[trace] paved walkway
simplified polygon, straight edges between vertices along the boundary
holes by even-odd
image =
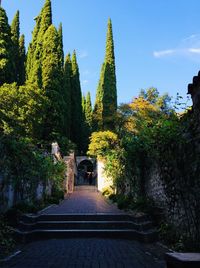
[[[6,263],[0,265],[3,268],[81,268],[87,267],[94,268],[162,268],[166,267],[162,258],[162,252],[159,256],[159,250],[146,247],[148,246],[135,241],[116,239],[83,238],[85,239],[55,239],[33,242],[24,246],[21,253]],[[101,194],[96,191],[96,188],[91,186],[90,188],[78,187],[77,190],[59,205],[50,208],[42,213],[49,214],[88,213],[123,213],[116,206],[105,201]]]
[[[111,204],[106,201],[102,194],[98,192],[95,186],[78,186],[74,192],[74,193],[68,196],[60,205],[56,206],[54,206],[44,211],[43,214],[68,214],[72,213],[76,214],[78,213],[82,214],[89,213],[95,214],[99,213],[114,214],[120,214],[124,213],[123,211],[119,210],[115,204]]]
[[[136,241],[104,239],[97,239],[74,239],[52,240],[40,241],[28,244],[20,254],[12,259],[11,261],[3,265],[2,268],[76,268],[116,268],[164,268],[165,266],[164,262],[158,259],[149,252],[149,250]]]

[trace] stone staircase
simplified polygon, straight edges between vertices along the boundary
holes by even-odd
[[[29,215],[23,215],[20,220],[18,228],[16,231],[16,238],[22,242],[27,242],[44,239],[63,238],[85,238],[98,237],[111,238],[132,239],[148,243],[153,242],[157,240],[157,231],[153,228],[152,223],[147,215],[136,216],[124,214],[63,214],[35,215],[37,216]]]

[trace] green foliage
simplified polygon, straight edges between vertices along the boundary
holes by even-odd
[[[51,25],[46,32],[43,39],[42,64],[42,81],[43,87],[45,94],[48,99],[48,104],[46,108],[46,112],[44,116],[43,129],[43,138],[46,140],[50,140],[57,139],[64,131],[64,124],[63,111],[65,104],[62,93],[63,78],[61,69],[60,68],[60,61],[58,47],[58,36],[57,31],[53,25]]]
[[[110,196],[113,195],[114,195],[114,190],[113,192],[114,189],[112,187],[108,186],[109,187],[104,187],[102,190],[102,195],[106,197],[109,197],[110,200]]]
[[[8,23],[8,19],[5,11],[1,6],[0,8],[0,84],[12,82],[14,79],[13,72],[14,74],[14,70],[13,51],[13,45],[11,37],[11,31],[10,27]]]
[[[83,117],[82,134],[82,149],[84,153],[88,151],[89,138],[92,132],[92,108],[90,95],[89,91],[86,96],[86,98],[83,94],[82,99],[82,103]]]
[[[64,163],[59,161],[54,165],[52,158],[45,153],[45,152],[38,149],[28,141],[24,139],[16,139],[15,137],[8,135],[3,135],[0,140],[0,155],[1,159],[0,163],[1,173],[4,179],[4,184],[12,184],[14,188],[20,195],[20,200],[25,200],[30,202],[35,200],[36,194],[36,190],[39,183],[42,183],[44,187],[51,183],[54,189],[58,190],[62,189],[62,185],[64,176],[65,168],[66,168]]]
[[[83,127],[83,120],[82,101],[82,96],[80,84],[79,72],[79,68],[77,62],[76,56],[76,52],[74,51],[72,55],[72,61],[71,59],[72,64],[72,68],[71,87],[71,107],[73,107],[73,109],[71,109],[71,139],[76,145],[77,143],[78,150],[81,151],[83,146],[83,141],[81,135],[80,137],[80,133],[82,133]]]
[[[88,92],[85,99],[85,110],[84,108],[85,115],[85,119],[87,124],[88,124],[89,129],[90,133],[92,129],[92,106],[90,92]]]
[[[63,187],[63,181],[66,165],[61,161],[54,163],[50,155],[45,148],[54,140],[58,141],[61,148],[61,153],[66,155],[69,149],[74,149],[75,145],[69,141],[71,124],[71,83],[73,82],[77,92],[80,88],[78,65],[74,55],[73,66],[73,72],[70,56],[64,68],[63,44],[62,35],[62,26],[57,30],[52,24],[51,0],[46,0],[44,6],[36,19],[36,24],[33,34],[32,41],[29,46],[28,52],[26,57],[24,34],[19,38],[20,34],[19,21],[19,12],[17,12],[10,28],[5,11],[0,7],[0,159],[0,163],[1,175],[3,179],[3,190],[6,190],[7,185],[12,185],[15,193],[15,202],[22,202],[14,209],[26,212],[35,212],[50,200],[46,192],[47,186],[52,187],[52,192],[51,201],[57,202],[64,196]],[[46,200],[36,201],[36,193],[38,184],[42,185],[44,190],[42,194]],[[79,128],[77,138],[80,142],[80,135],[82,128]],[[76,123],[82,126],[82,117],[81,120]],[[82,110],[78,106],[79,112],[82,116]],[[0,206],[6,205],[6,199],[3,199],[4,204]]]
[[[109,18],[108,25],[106,45],[106,53],[104,62],[102,66],[101,73],[96,95],[96,99],[94,108],[93,117],[94,129],[99,130],[104,130],[109,129],[113,130],[115,126],[114,125],[117,108],[117,96],[116,81],[115,66],[114,45],[111,20]]]
[[[63,35],[62,24],[60,23],[58,30],[58,49],[60,64],[60,69],[63,70],[64,63],[64,59],[63,44]]]
[[[19,81],[18,72],[19,74],[19,46],[20,28],[19,16],[19,12],[18,10],[15,16],[11,25],[11,32],[12,46],[12,57],[14,64],[14,81]]]
[[[161,240],[165,243],[172,249],[176,251],[184,251],[184,243],[183,239],[177,231],[176,227],[174,225],[164,222],[162,222],[159,227],[159,235]]]
[[[41,21],[41,17],[40,15],[35,19],[36,21],[36,25],[33,31],[32,37],[32,41],[29,45],[27,53],[26,68],[26,79],[30,81],[32,81],[33,64],[37,64],[36,63],[34,58],[37,56],[35,54],[38,41],[37,39]],[[39,58],[39,52],[37,52]]]
[[[34,29],[33,34],[32,41],[29,46],[27,56],[27,66],[26,70],[27,74],[27,80],[32,83],[36,83],[37,86],[42,87],[42,78],[41,78],[43,54],[43,39],[45,34],[48,29],[52,24],[52,17],[51,2],[50,0],[46,0],[46,1],[39,15],[37,16],[36,21],[36,25]]]
[[[41,130],[41,124],[43,116],[45,106],[47,101],[43,93],[40,89],[35,88],[35,86],[29,85],[18,87],[15,82],[14,84],[5,84],[0,87],[0,128],[3,133],[8,134],[13,134],[16,136],[28,137],[33,140],[40,140],[42,135]]]
[[[120,146],[120,142],[118,136],[114,133],[110,131],[101,131],[99,132],[93,132],[90,138],[90,142],[88,151],[88,155],[90,155],[102,160],[105,164],[105,166],[104,171],[107,177],[108,178],[109,178],[112,185],[110,190],[113,192],[116,186],[121,184],[121,180],[123,180],[124,170],[125,164],[124,166],[123,160],[124,162],[124,151],[122,147]]]
[[[85,111],[86,99],[84,95],[82,95],[82,108],[84,116],[85,116]]]
[[[6,213],[6,217],[12,220],[11,224],[13,225],[13,221],[15,222],[16,226],[19,221],[20,217],[19,215],[21,215],[24,213],[36,213],[40,210],[42,210],[45,206],[45,202],[44,204],[43,200],[31,200],[27,201],[23,201],[15,205],[9,210]],[[11,217],[12,215],[12,219]],[[15,220],[16,218],[16,222]],[[14,227],[16,227],[15,225]]]
[[[118,138],[116,134],[110,131],[100,131],[98,132],[93,132],[90,138],[90,142],[88,151],[88,155],[100,158],[105,158],[107,154],[110,150],[114,150],[118,144]]]
[[[19,85],[23,85],[25,83],[25,79],[26,75],[25,70],[26,52],[25,45],[25,36],[23,35],[22,34],[19,40],[19,55],[18,76],[18,83]]]
[[[131,201],[130,197],[120,194],[122,195],[118,195],[117,198],[117,204],[119,209],[127,209],[129,206]]]
[[[14,247],[15,244],[12,235],[13,237],[13,231],[8,225],[3,215],[0,215],[0,259],[4,257],[11,252]]]
[[[145,185],[151,173],[155,166],[160,168],[158,170],[160,179],[163,183],[166,196],[165,206],[167,206],[168,219],[167,224],[171,224],[176,232],[176,247],[183,247],[187,250],[198,250],[200,218],[199,201],[200,182],[199,177],[200,172],[198,163],[199,161],[199,139],[193,140],[192,138],[196,133],[196,127],[193,123],[195,114],[191,118],[191,112],[186,113],[181,116],[175,112],[170,101],[170,97],[166,94],[161,96],[157,89],[151,88],[146,91],[142,91],[139,97],[134,99],[131,103],[122,105],[119,109],[118,113],[117,130],[120,146],[107,150],[106,155],[105,170],[109,176],[111,176],[117,187],[117,194],[114,198],[119,204],[121,208],[137,209],[145,211],[149,211],[149,204],[151,204],[147,198]],[[166,229],[166,233],[170,234],[170,230]],[[177,217],[182,220],[177,222]]]
[[[71,118],[72,108],[72,87],[71,83],[72,83],[71,79],[72,75],[72,67],[70,54],[68,54],[65,60],[64,69],[64,92],[63,94],[66,106],[65,105],[64,114],[64,127],[66,135],[66,137],[70,138],[71,136],[71,130],[72,122]]]
[[[19,13],[19,11],[17,11],[11,25],[11,31],[13,44],[16,50],[18,50],[19,41],[20,31]]]
[[[153,105],[163,112],[168,112],[166,113],[173,112],[173,110],[171,106],[171,102],[172,98],[166,93],[161,96],[160,95],[158,89],[153,87],[151,87],[146,90],[142,89],[140,92],[139,97],[141,97],[147,101],[151,104]]]

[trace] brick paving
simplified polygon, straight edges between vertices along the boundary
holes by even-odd
[[[83,214],[87,213],[98,214],[96,213],[116,214],[120,214],[124,213],[124,212],[118,209],[115,204],[111,204],[106,201],[102,194],[98,192],[95,186],[78,186],[74,192],[74,193],[67,196],[67,197],[60,205],[52,207],[44,211],[42,214],[58,214],[83,213]]]
[[[149,253],[143,245],[135,241],[90,238],[92,239],[66,239],[56,240],[56,239],[34,242],[29,244],[23,249],[21,253],[8,262],[1,266],[3,268],[76,268],[86,268],[84,267],[96,268],[164,268],[166,264],[161,260],[159,260]]]
[[[33,242],[24,246],[21,253],[4,264],[0,263],[0,267],[5,268],[76,268],[84,268],[88,267],[93,268],[146,268],[164,268],[165,266],[162,256],[156,257],[155,253],[159,253],[154,249],[154,253],[144,245],[136,241],[118,239],[82,238],[77,238],[73,239],[55,239]],[[114,204],[110,204],[103,198],[101,194],[97,192],[94,186],[86,187],[78,187],[75,192],[67,197],[60,205],[52,207],[41,213],[46,214],[95,213],[104,213],[119,214],[124,212],[119,210]]]

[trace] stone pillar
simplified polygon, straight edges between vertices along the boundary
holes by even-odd
[[[52,149],[51,154],[53,155],[54,163],[58,163],[56,162],[62,159],[60,152],[60,148],[57,142],[53,142],[51,145]]]
[[[72,193],[74,190],[74,181],[76,173],[76,165],[75,161],[74,152],[69,155],[70,156],[65,156],[64,159],[65,164],[66,162],[67,168],[65,183],[64,187],[66,192],[68,193]]]

